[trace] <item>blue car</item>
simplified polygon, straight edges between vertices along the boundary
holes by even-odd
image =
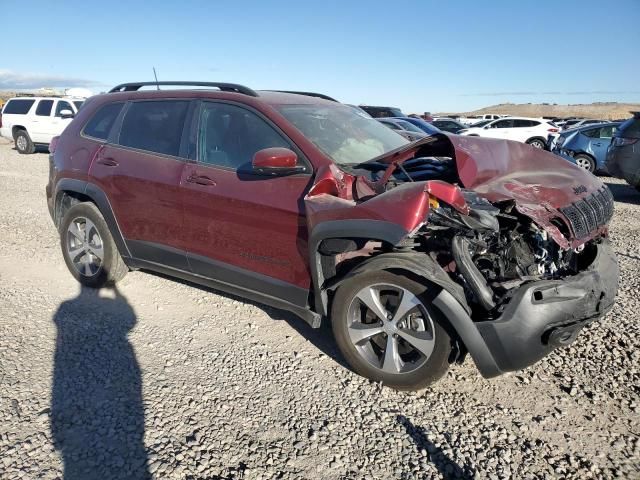
[[[420,118],[408,117],[391,117],[391,119],[402,120],[410,123],[414,125],[424,132],[428,135],[432,135],[436,133],[442,133],[442,131],[424,120]]]
[[[594,124],[564,131],[559,135],[553,144],[552,152],[591,172],[606,171],[605,164],[608,147],[611,143],[613,135],[620,123],[620,122]]]

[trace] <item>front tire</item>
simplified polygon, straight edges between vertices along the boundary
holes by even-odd
[[[62,251],[65,262],[70,272],[81,284],[93,288],[99,288],[115,284],[125,276],[128,270],[119,253],[105,221],[97,207],[93,203],[86,202],[77,204],[68,209],[61,223],[60,230],[60,235]]]
[[[33,154],[35,151],[35,146],[27,132],[24,130],[20,130],[15,134],[14,138],[16,150],[21,154]]]
[[[577,165],[582,168],[592,173],[595,171],[595,163],[593,159],[589,156],[584,154],[579,154],[574,156],[574,160]]]
[[[338,289],[332,303],[331,319],[334,336],[340,351],[355,372],[374,381],[399,390],[419,390],[433,384],[445,374],[448,368],[451,349],[451,339],[441,324],[442,314],[430,304],[426,297],[428,287],[403,276],[386,271],[372,271],[357,275],[345,281]]]

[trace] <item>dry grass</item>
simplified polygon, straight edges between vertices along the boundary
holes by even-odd
[[[630,118],[630,111],[640,111],[640,103],[597,102],[589,104],[571,104],[567,105],[549,104],[515,104],[511,103],[495,105],[469,112],[459,113],[454,115],[467,116],[472,116],[490,113],[529,117],[567,117],[572,116],[608,120]]]

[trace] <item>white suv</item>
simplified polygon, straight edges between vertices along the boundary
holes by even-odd
[[[53,137],[60,135],[78,111],[84,100],[80,98],[60,97],[24,97],[11,98],[4,106],[0,122],[0,135],[14,140],[18,152],[24,154],[34,153],[38,145],[48,145]]]
[[[518,141],[526,143],[536,148],[545,148],[549,134],[558,132],[558,127],[550,121],[540,118],[514,117],[509,117],[491,121],[481,126],[469,128],[458,132],[459,135],[499,138]]]

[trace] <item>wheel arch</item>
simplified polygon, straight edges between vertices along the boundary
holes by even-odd
[[[430,303],[438,309],[446,321],[445,329],[462,344],[463,348],[469,352],[481,374],[486,378],[496,377],[502,373],[495,360],[486,342],[471,317],[471,309],[466,300],[463,288],[452,280],[446,272],[430,257],[424,253],[414,252],[391,252],[381,254],[363,262],[354,268],[346,275],[327,288],[332,291],[336,289],[346,280],[361,273],[374,270],[385,270],[405,275],[426,286],[434,287],[429,297]]]
[[[529,144],[535,140],[539,140],[543,142],[543,144],[547,145],[547,139],[546,139],[543,137],[536,135],[527,139],[525,143]]]
[[[12,128],[12,137],[15,139],[16,136],[19,131],[24,131],[28,134],[26,127],[25,127],[21,125],[13,125]]]
[[[123,258],[131,256],[107,196],[104,191],[92,183],[76,179],[61,179],[56,185],[54,200],[54,223],[58,229],[66,210],[75,204],[83,202],[90,202],[95,204],[105,220],[116,245],[120,253]]]

